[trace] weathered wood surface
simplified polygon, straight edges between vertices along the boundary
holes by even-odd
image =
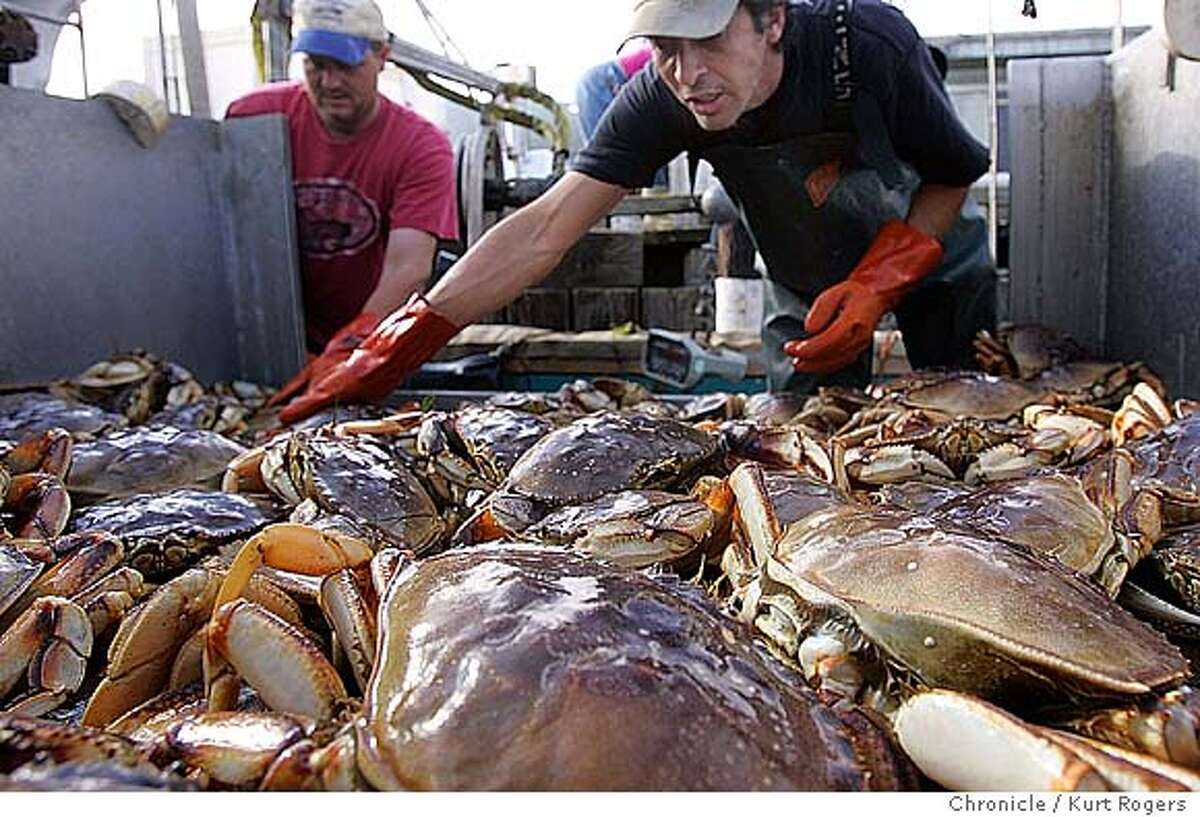
[[[501,346],[508,346],[502,369],[510,373],[533,374],[549,373],[634,375],[641,374],[646,337],[644,332],[623,333],[610,331],[558,332],[524,326],[500,325],[474,325],[466,328],[435,357],[439,360],[451,360],[471,354],[491,351]],[[738,349],[749,357],[748,376],[761,378],[765,371],[762,361],[762,349]],[[696,337],[702,342],[706,341],[706,335],[700,334]]]
[[[696,312],[704,291],[699,287],[670,287],[668,288],[642,288],[641,293],[641,313],[640,326],[647,328],[656,328],[677,331],[691,331],[705,327],[700,326],[702,319]]]
[[[571,291],[572,328],[576,331],[586,331],[610,329],[619,325],[638,321],[640,314],[640,294],[638,288],[599,288],[577,287]]]
[[[541,283],[541,287],[565,289],[579,287],[636,287],[642,285],[644,272],[643,238],[641,234],[594,230],[582,238],[567,254],[551,274]]]
[[[516,325],[535,327],[560,331],[571,330],[571,304],[570,291],[565,289],[547,289],[537,288],[528,290],[505,309],[506,322]]]

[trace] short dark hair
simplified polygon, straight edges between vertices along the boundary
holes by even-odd
[[[767,24],[767,16],[775,9],[786,5],[786,0],[740,0],[740,5],[748,10],[751,16],[756,30],[760,34],[764,32]]]
[[[758,34],[765,33],[768,15],[778,8],[786,6],[787,0],[740,0],[740,6],[746,9],[750,15],[755,29]],[[774,51],[782,51],[782,39],[773,45]]]

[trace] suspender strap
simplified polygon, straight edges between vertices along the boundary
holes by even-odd
[[[833,103],[831,113],[831,130],[842,131],[851,131],[855,129],[853,124],[854,90],[850,36],[850,16],[853,9],[853,0],[835,0],[834,5]]]

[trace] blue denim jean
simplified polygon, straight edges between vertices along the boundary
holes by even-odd
[[[581,125],[585,140],[590,141],[605,113],[627,80],[623,70],[616,60],[595,66],[584,73],[576,87],[576,97]],[[656,187],[668,187],[668,170],[664,167],[656,171],[652,185]]]

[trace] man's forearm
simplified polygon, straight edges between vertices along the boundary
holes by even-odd
[[[438,312],[459,326],[466,326],[510,303],[524,290],[545,278],[581,236],[624,196],[624,190],[573,174],[569,174],[539,200],[505,219],[483,237],[428,294],[429,303]]]
[[[431,306],[459,326],[469,325],[507,305],[525,289],[540,281],[553,270],[565,251],[539,239],[538,233],[545,225],[530,207],[512,215],[491,230],[437,283],[428,296]]]
[[[422,291],[428,283],[430,264],[419,268],[401,268],[393,270],[391,275],[383,277],[362,310],[378,315],[385,315],[403,305],[413,293]]]
[[[927,235],[940,239],[948,233],[958,217],[965,199],[969,192],[969,187],[951,187],[929,184],[924,184],[914,194],[907,222],[912,227]]]

